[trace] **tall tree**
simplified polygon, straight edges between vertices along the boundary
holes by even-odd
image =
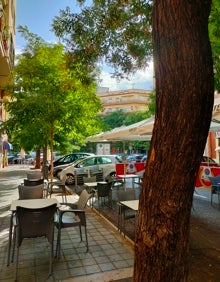
[[[44,42],[37,36],[29,32],[27,28],[20,28],[20,30],[28,42],[26,48],[17,58],[17,63],[14,69],[14,85],[10,100],[7,106],[11,119],[2,126],[6,127],[13,126],[15,136],[22,142],[19,144],[25,148],[31,149],[35,147],[40,148],[49,145],[51,150],[51,161],[53,150],[55,133],[62,136],[68,137],[76,142],[83,143],[85,137],[96,131],[99,126],[99,122],[96,116],[101,107],[100,101],[96,94],[96,85],[94,79],[80,63],[70,61],[68,54],[65,54],[61,44],[50,45]]]
[[[80,54],[85,50],[85,55],[92,54],[92,62],[100,56],[116,67],[116,71],[131,71],[134,62],[134,68],[146,65],[151,39],[151,3],[153,6],[152,27],[156,88],[156,112],[154,129],[141,192],[135,242],[135,259],[133,281],[187,281],[188,267],[187,260],[189,245],[189,225],[195,178],[201,161],[208,133],[212,112],[214,85],[212,56],[208,32],[208,21],[212,0],[196,0],[192,1],[184,0],[172,1],[168,0],[142,1],[100,1],[94,1],[94,6],[84,9],[80,15],[71,14],[69,10],[61,12],[62,19],[56,18],[53,25],[58,35],[64,39],[76,54]],[[99,40],[97,40],[96,34],[100,34]],[[74,40],[76,38],[85,40]]]
[[[212,114],[214,85],[213,84],[213,67],[211,48],[209,43],[208,26],[208,20],[212,1],[190,1],[180,0],[175,2],[165,1],[154,1],[153,12],[153,39],[156,85],[156,109],[155,122],[152,139],[143,182],[143,186],[140,197],[139,213],[136,233],[135,252],[134,281],[187,281],[188,267],[187,261],[189,246],[189,225],[195,178],[203,154]]]

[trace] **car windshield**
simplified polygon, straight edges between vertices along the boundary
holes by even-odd
[[[211,158],[204,156],[203,157],[202,161],[205,162],[212,164],[216,164],[216,162]]]
[[[118,163],[122,163],[123,162],[122,157],[118,156],[115,157]]]

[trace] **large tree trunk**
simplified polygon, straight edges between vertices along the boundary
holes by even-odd
[[[156,112],[154,129],[140,198],[139,211],[136,230],[134,276],[134,281],[140,282],[163,281],[186,281],[188,273],[189,222],[194,189],[195,179],[204,150],[212,113],[214,91],[213,86],[213,75],[211,51],[208,34],[208,18],[211,4],[211,0],[202,1],[198,0],[173,0],[155,1],[153,9],[153,39],[156,85]]]

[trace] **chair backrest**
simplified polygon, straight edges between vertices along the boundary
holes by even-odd
[[[54,204],[43,208],[33,209],[21,207],[18,206],[16,210],[16,214],[18,223],[17,245],[20,246],[24,238],[33,238],[38,237],[45,236],[51,244],[53,241],[53,235],[54,219],[54,215],[56,211],[57,207],[57,204]]]
[[[85,188],[81,193],[79,197],[79,199],[77,205],[77,209],[81,210],[85,209],[86,206],[88,201],[91,196],[87,191]]]
[[[213,177],[208,177],[212,185],[218,185],[220,182],[220,175]]]
[[[119,203],[121,201],[132,200],[136,199],[135,189],[129,189],[125,191],[120,190],[119,192],[118,190],[118,199]]]
[[[74,169],[75,177],[75,183],[76,187],[78,185],[82,185],[84,184],[83,177],[88,177],[88,173],[83,169],[85,168],[76,168]]]
[[[94,177],[83,177],[84,184],[85,183],[97,182],[96,181],[96,176],[92,176]]]
[[[43,198],[44,183],[36,186],[29,186],[19,185],[18,187],[19,199],[38,199]]]
[[[44,183],[44,179],[34,180],[32,180],[24,179],[24,185],[27,186],[36,186]]]
[[[101,170],[98,165],[94,165],[96,166],[88,167],[89,176],[91,177],[96,176],[96,180],[97,182],[99,181],[103,181],[104,179],[104,175],[102,167]]]
[[[27,172],[27,179],[30,180],[38,180],[42,178],[42,172],[40,171],[30,171],[32,172]]]
[[[110,192],[111,192],[112,184],[111,182],[106,182],[108,183],[97,183],[97,189],[98,197],[105,197],[109,196]]]

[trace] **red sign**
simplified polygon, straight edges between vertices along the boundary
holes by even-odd
[[[202,166],[200,166],[196,179],[195,186],[197,188],[211,188],[211,183],[208,177],[212,177],[215,176],[220,175],[220,167]]]
[[[117,175],[126,174],[134,174],[138,172],[143,171],[145,168],[146,163],[142,162],[138,163],[120,163],[116,164],[116,173]]]

